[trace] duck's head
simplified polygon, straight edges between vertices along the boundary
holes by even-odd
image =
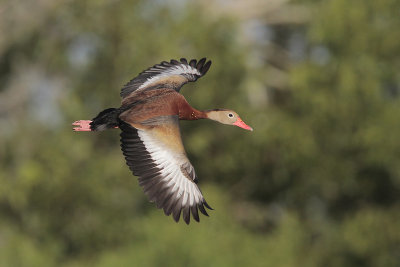
[[[207,117],[212,120],[219,122],[223,124],[234,125],[247,130],[253,131],[253,128],[244,123],[243,121],[235,111],[227,109],[215,109],[207,112]]]

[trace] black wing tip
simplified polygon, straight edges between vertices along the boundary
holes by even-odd
[[[210,60],[208,61],[202,66],[200,72],[203,74],[201,75],[205,75],[208,71],[212,63],[212,61]]]
[[[180,62],[184,64],[188,64],[188,63],[186,59],[187,58],[182,58],[181,57]]]
[[[204,207],[202,202],[199,206],[198,204],[198,207],[201,213],[208,217],[209,217],[208,213],[207,213],[205,208]]]
[[[191,59],[189,63],[190,66],[194,68],[196,68],[197,64],[197,60],[195,59]]]
[[[203,205],[204,203],[204,207],[205,205],[208,209],[213,210],[215,210],[210,206],[209,205],[204,199]]]
[[[179,211],[175,213],[172,214],[174,215],[172,215],[174,220],[178,223],[180,219],[181,212],[180,208]]]
[[[192,217],[195,221],[199,223],[200,221],[200,217],[198,211],[199,211],[204,215],[208,217],[209,217],[209,215],[206,210],[205,207],[211,210],[215,210],[209,206],[206,201],[201,202],[196,205],[183,207],[178,210],[173,211],[173,207],[170,207],[170,209],[166,209],[166,207],[158,207],[164,209],[164,212],[166,216],[172,215],[173,220],[177,223],[179,222],[181,216],[180,216],[182,213],[182,220],[188,225],[190,224],[191,218]]]
[[[193,217],[195,221],[199,222],[200,221],[198,211],[198,206],[197,204],[192,206],[191,205],[190,209]]]
[[[180,58],[180,60],[178,61],[174,59],[172,59],[170,60],[170,64],[176,65],[181,64],[189,65],[190,66],[197,69],[201,74],[201,76],[205,75],[208,71],[212,63],[211,59],[210,61],[209,59],[208,62],[206,57],[204,57],[199,60],[193,59],[192,58],[189,62],[186,58]]]

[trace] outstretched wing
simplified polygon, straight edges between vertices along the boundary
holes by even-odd
[[[189,225],[190,219],[190,212],[196,221],[199,221],[199,217],[198,210],[208,216],[204,206],[211,209],[205,200],[200,190],[196,184],[197,178],[193,167],[186,156],[182,143],[179,131],[178,116],[161,116],[158,122],[156,118],[140,123],[148,127],[146,130],[142,129],[137,129],[126,123],[121,123],[120,127],[122,131],[121,136],[121,147],[127,164],[134,175],[139,177],[139,185],[143,187],[145,193],[151,202],[155,202],[158,208],[162,208],[167,216],[172,214],[174,220],[178,222],[181,214],[185,222]]]
[[[206,62],[206,58],[203,58],[197,62],[194,58],[189,63],[185,58],[181,58],[180,61],[172,60],[169,62],[164,61],[142,72],[136,77],[126,84],[122,89],[120,95],[124,98],[128,96],[134,91],[141,90],[163,88],[168,88],[173,89],[179,92],[180,88],[186,83],[195,81],[202,76],[206,74],[211,65],[211,61]]]

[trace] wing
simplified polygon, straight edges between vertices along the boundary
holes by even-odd
[[[178,116],[161,116],[159,120],[153,118],[140,124],[147,126],[147,130],[137,129],[126,123],[121,123],[120,127],[122,131],[121,136],[121,147],[127,164],[134,175],[139,177],[139,185],[143,187],[145,193],[151,202],[155,202],[158,208],[162,208],[167,216],[172,214],[175,221],[178,222],[181,214],[185,222],[189,225],[190,219],[190,212],[196,221],[199,221],[198,209],[205,215],[208,216],[204,206],[212,210],[205,200],[200,190],[196,184],[197,178],[193,167],[187,158],[180,137],[178,120]],[[169,137],[174,135],[174,139]]]
[[[179,60],[181,61],[173,60],[169,62],[164,61],[142,72],[136,77],[126,84],[122,89],[120,95],[124,98],[128,96],[133,92],[139,90],[144,90],[162,88],[168,88],[173,89],[179,92],[180,88],[186,83],[195,81],[202,76],[206,74],[211,65],[211,61],[206,62],[206,58],[203,58],[197,62],[194,58],[188,64],[187,59],[183,58]]]

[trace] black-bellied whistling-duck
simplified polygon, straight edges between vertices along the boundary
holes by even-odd
[[[198,61],[193,59],[189,63],[183,58],[179,61],[173,60],[155,65],[141,73],[124,86],[121,91],[122,103],[121,108],[110,108],[101,112],[92,120],[82,120],[74,122],[74,131],[101,131],[113,128],[121,128],[121,147],[127,164],[134,175],[139,177],[139,183],[151,202],[155,202],[158,208],[163,208],[166,215],[172,214],[175,221],[179,221],[181,211],[184,220],[188,225],[190,221],[190,212],[196,221],[199,221],[198,210],[208,216],[205,207],[212,209],[207,203],[197,185],[197,175],[185,152],[180,133],[179,120],[187,120],[210,119],[225,124],[234,125],[249,130],[253,129],[242,121],[236,112],[226,109],[217,109],[202,111],[192,108],[179,92],[181,87],[188,82],[194,82],[208,71],[211,63],[204,58]]]

